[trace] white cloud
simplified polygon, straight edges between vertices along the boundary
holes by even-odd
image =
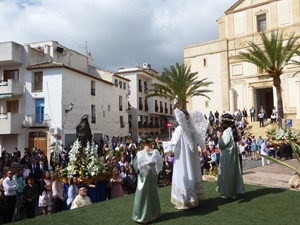
[[[26,43],[50,40],[55,40],[67,47],[83,53],[85,52],[84,44],[87,40],[88,51],[93,54],[95,65],[115,71],[120,67],[129,67],[140,65],[144,62],[150,63],[154,69],[161,71],[163,67],[168,67],[176,62],[183,63],[183,48],[188,45],[216,39],[218,35],[217,19],[222,16],[227,9],[237,1],[233,0],[180,0],[176,1],[166,0],[85,0],[41,0],[37,1],[31,0],[1,0],[0,5],[0,42],[13,41],[20,43]]]

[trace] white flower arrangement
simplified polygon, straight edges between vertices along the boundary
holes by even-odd
[[[75,176],[82,176],[82,178],[87,179],[94,178],[98,176],[99,175],[106,173],[103,156],[99,160],[98,157],[97,150],[98,146],[93,143],[91,144],[88,142],[86,147],[82,148],[80,141],[77,139],[72,146],[72,147],[69,154],[69,162],[66,168],[62,169],[61,172],[62,176],[66,176],[69,178]]]
[[[291,142],[289,141],[295,142],[297,141],[299,133],[299,131],[293,130],[290,128],[288,128],[284,129],[281,128],[277,129],[272,129],[267,131],[267,136],[272,140],[270,141],[279,142],[283,142],[281,143],[287,142]]]

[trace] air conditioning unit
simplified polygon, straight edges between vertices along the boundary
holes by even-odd
[[[49,133],[52,135],[56,135],[60,133],[60,132],[59,128],[55,127],[51,127],[49,130]]]

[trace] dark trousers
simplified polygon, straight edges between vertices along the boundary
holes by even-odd
[[[264,118],[259,118],[259,123],[260,127],[264,127]]]
[[[12,196],[5,196],[4,199],[4,206],[3,221],[4,225],[6,223],[11,223],[13,218],[16,202],[16,196],[14,195]]]
[[[106,189],[107,199],[111,199],[111,190],[108,186],[108,184],[106,184]]]
[[[63,211],[64,207],[64,201],[57,197],[53,199],[53,213],[55,213]]]
[[[32,200],[34,201],[27,201],[25,202],[26,212],[27,218],[34,218],[35,216],[35,209],[36,203],[34,199]]]

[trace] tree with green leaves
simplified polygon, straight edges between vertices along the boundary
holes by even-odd
[[[271,32],[270,36],[266,33],[262,32],[260,35],[263,44],[257,44],[253,42],[248,43],[250,47],[247,52],[239,52],[237,59],[253,64],[257,66],[267,72],[268,76],[273,79],[273,84],[276,89],[277,97],[278,119],[281,126],[281,120],[284,116],[283,107],[282,94],[281,79],[280,77],[283,73],[284,66],[289,63],[289,62],[294,55],[300,48],[300,44],[296,41],[300,38],[295,36],[295,32],[286,40],[284,40],[282,31],[275,32]]]
[[[299,70],[295,72],[294,76],[295,75],[299,73],[300,73],[300,60],[299,61],[295,60],[291,60],[291,63],[288,63],[294,65],[294,66],[298,66],[299,68]],[[300,49],[296,54],[300,57]]]
[[[148,91],[146,98],[155,97],[161,97],[175,102],[174,108],[179,108],[186,109],[186,107],[188,100],[195,96],[202,96],[211,99],[205,94],[213,91],[206,89],[213,82],[208,82],[206,78],[198,80],[198,72],[191,72],[190,68],[183,64],[181,65],[177,63],[175,65],[171,65],[170,68],[164,68],[162,74],[155,77],[162,83],[154,84]]]

